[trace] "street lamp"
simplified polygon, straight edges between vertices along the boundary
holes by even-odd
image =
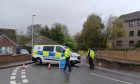
[[[33,50],[34,40],[34,36],[33,38],[34,34],[34,16],[35,16],[37,15],[32,15],[32,48]]]

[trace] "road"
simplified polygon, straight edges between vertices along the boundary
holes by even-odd
[[[78,65],[81,67],[73,68],[72,67],[72,72],[67,71],[65,72],[61,69],[59,69],[57,65],[52,65],[50,71],[47,67],[47,65],[39,65],[31,64],[26,66],[26,68],[22,68],[22,66],[15,67],[11,68],[3,69],[0,70],[0,84],[140,84],[140,73],[135,72],[131,72],[121,71],[105,69],[106,70],[100,69],[97,66],[95,70],[89,70],[88,66],[87,66],[83,63],[82,63]]]

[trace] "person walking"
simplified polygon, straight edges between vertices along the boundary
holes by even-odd
[[[93,59],[94,61],[94,51],[90,49],[88,50],[88,54],[89,66],[90,69],[94,69],[95,68],[94,63]]]
[[[68,47],[66,47],[66,49],[64,53],[64,56],[66,61],[64,69],[64,72],[68,66],[70,72],[71,72],[70,59],[71,53]]]

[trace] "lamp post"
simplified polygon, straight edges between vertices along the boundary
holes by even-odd
[[[34,40],[34,16],[35,16],[37,15],[32,15],[32,48],[33,50]]]

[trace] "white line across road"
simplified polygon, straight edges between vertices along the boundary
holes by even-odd
[[[134,84],[129,82],[128,82],[116,79],[105,76],[99,75],[100,74],[91,73],[89,74],[93,75],[103,78],[111,80],[122,83],[127,84]]]
[[[13,71],[12,75],[16,75],[15,71],[14,73]]]
[[[25,72],[24,68],[22,71],[23,72]]]
[[[21,75],[22,80],[24,78],[26,78],[26,75]]]
[[[28,79],[23,79],[23,83],[28,83]]]
[[[11,76],[11,80],[13,80],[17,78],[15,76]]]
[[[27,73],[25,73],[25,72],[21,72],[22,75]]]
[[[10,81],[10,84],[16,84],[16,83],[15,79],[14,81]]]
[[[16,73],[18,71],[16,70],[12,71]]]

